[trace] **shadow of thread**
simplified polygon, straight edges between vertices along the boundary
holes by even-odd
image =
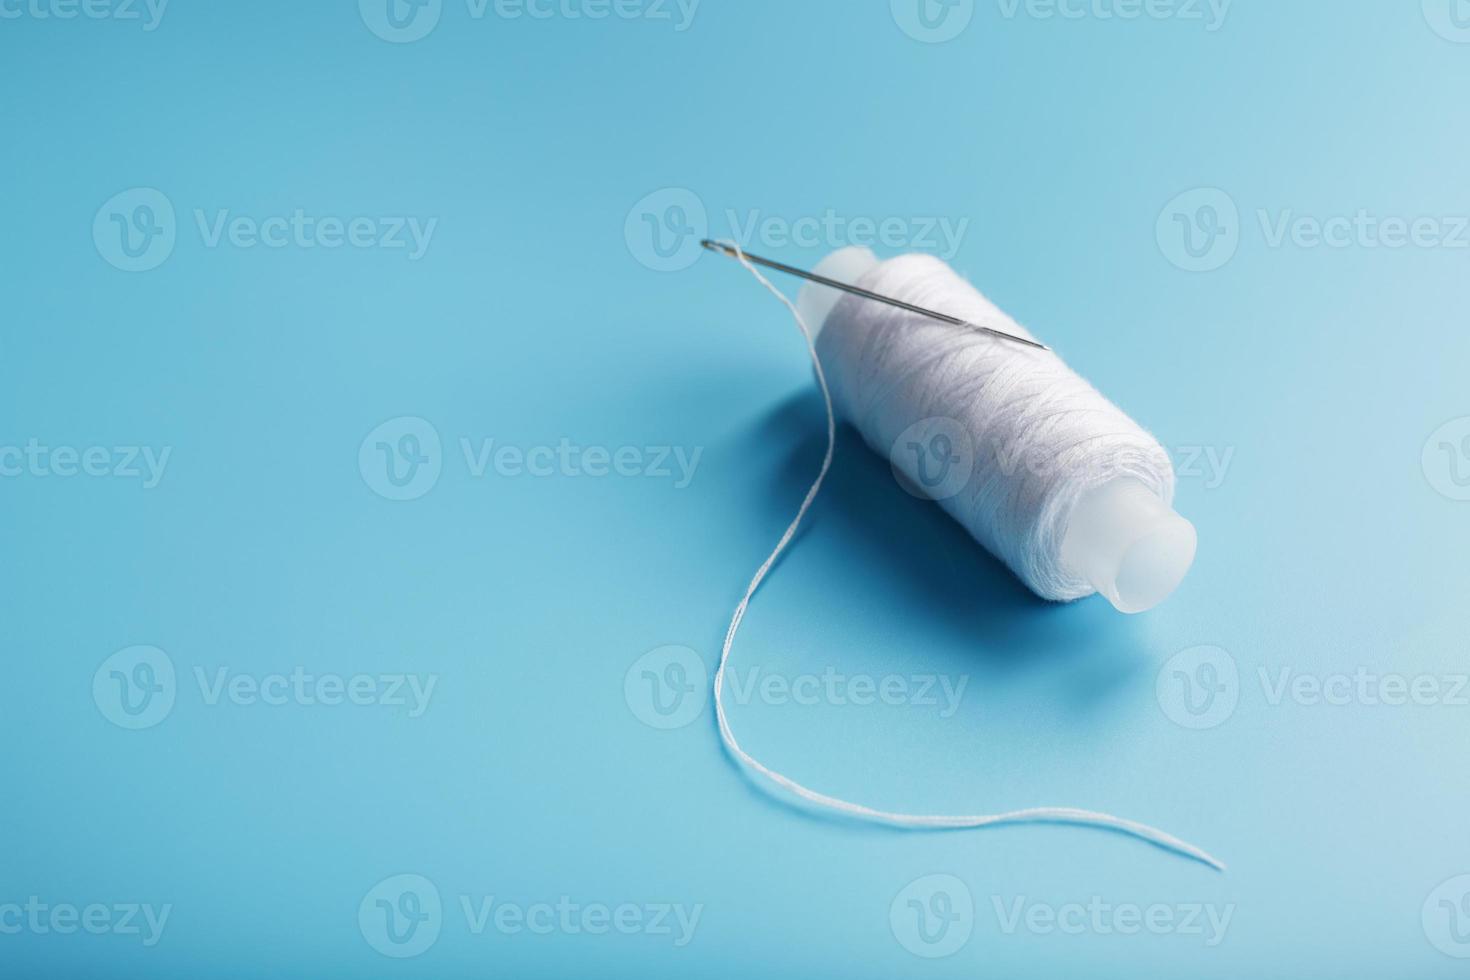
[[[853,428],[840,423],[833,463],[825,484],[784,559],[819,528],[823,546],[840,550],[842,565],[861,565],[860,582],[881,602],[922,623],[924,638],[939,648],[957,647],[999,672],[1049,669],[1066,662],[1074,681],[1064,693],[1078,707],[1133,677],[1143,667],[1141,635],[1135,619],[1118,613],[1098,596],[1066,604],[1040,599],[937,504],[904,490],[886,459],[873,452]],[[814,390],[790,397],[753,424],[744,440],[791,445],[778,470],[776,482],[762,496],[771,528],[784,527],[815,476],[825,447],[824,418],[820,397]]]

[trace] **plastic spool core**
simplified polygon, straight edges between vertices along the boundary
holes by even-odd
[[[1132,479],[1117,478],[1084,493],[1073,508],[1061,546],[1062,565],[1091,584],[1120,611],[1134,614],[1154,607],[1174,591],[1190,568],[1196,551],[1197,535],[1193,525],[1174,511],[1142,483]]]
[[[1065,569],[1088,582],[1120,612],[1137,613],[1154,607],[1174,591],[1192,565],[1198,543],[1194,526],[1137,480],[1120,477],[1083,493],[1068,518],[1059,556]],[[813,270],[819,275],[844,283],[855,283],[879,261],[870,249],[853,246],[831,253]],[[815,339],[843,292],[809,282],[803,285],[796,304],[799,312]]]

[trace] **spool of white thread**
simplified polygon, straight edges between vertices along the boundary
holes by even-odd
[[[1154,439],[1048,351],[1038,351],[808,282],[798,295],[797,310],[812,331],[838,412],[854,424],[874,450],[889,456],[922,492],[917,456],[892,451],[899,434],[938,416],[966,427],[976,453],[971,485],[938,502],[1041,597],[1065,601],[1098,592],[1125,614],[1151,609],[1175,590],[1193,562],[1197,540],[1194,526],[1171,508],[1174,475],[1166,452]],[[850,247],[832,253],[815,268],[817,274],[1021,336],[1031,336],[940,261],[927,256],[904,256],[881,263],[868,248]],[[1028,463],[1039,458],[1049,469],[1036,472]]]

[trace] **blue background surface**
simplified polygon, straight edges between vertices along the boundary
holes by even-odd
[[[758,965],[773,976],[1453,976],[1464,971],[1456,877],[1470,871],[1469,706],[1446,693],[1465,667],[1470,503],[1455,499],[1464,446],[1467,386],[1465,176],[1470,55],[1442,5],[1236,2],[1216,30],[1184,17],[1067,17],[981,0],[957,37],[933,44],[904,32],[902,3],[704,0],[684,31],[644,3],[631,17],[506,17],[445,0],[431,32],[407,44],[379,38],[354,3],[171,3],[154,31],[120,17],[60,19],[40,0],[0,21],[3,314],[0,318],[0,446],[171,448],[164,478],[61,476],[28,466],[0,480],[4,666],[0,903],[171,905],[162,936],[60,934],[0,917],[0,973],[15,976],[746,976]],[[1098,808],[1164,827],[1221,855],[1226,875],[1113,833],[1043,826],[932,834],[893,832],[800,813],[751,784],[721,752],[710,709],[671,731],[644,724],[635,665],[651,649],[685,645],[712,667],[733,603],[792,512],[820,457],[821,419],[802,345],[783,311],[727,259],[659,260],[644,219],[729,237],[758,215],[788,222],[827,216],[901,221],[914,246],[925,218],[968,222],[951,262],[1152,430],[1181,463],[1208,448],[1228,467],[1182,474],[1177,505],[1200,529],[1199,561],[1179,593],[1153,613],[1125,619],[1097,598],[1062,607],[1038,602],[929,504],[910,497],[850,431],[811,524],[751,608],[735,664],[775,673],[968,677],[960,706],[733,703],[732,723],[752,753],[817,788],[888,809],[966,813],[1050,803]],[[471,930],[460,901],[702,905],[694,938]],[[265,217],[438,218],[428,249],[210,246],[194,214]],[[517,446],[679,447],[702,451],[694,478],[473,475],[460,441]],[[435,675],[428,707],[208,699],[196,678],[235,675]],[[996,907],[1078,903],[1231,909],[1225,936],[1004,928]],[[174,250],[152,271],[128,272],[93,223],[113,195],[154,187],[176,210]],[[935,873],[957,877],[975,905],[968,940],[943,959],[913,955],[900,927],[905,886]],[[391,958],[358,905],[395,874],[422,875],[442,899],[437,938],[414,958]],[[438,482],[416,500],[385,500],[368,433],[402,416],[426,419],[440,439]],[[173,708],[146,729],[121,728],[103,662],[135,644],[159,648],[175,669]],[[1438,221],[1437,247],[1271,243],[1275,221],[1357,215]],[[1319,680],[1360,671],[1444,684],[1434,705],[1272,698],[1281,671]],[[1215,690],[1235,707],[1203,728],[1181,724],[1171,658],[1204,644],[1222,648],[1237,671]],[[1203,273],[1181,258],[1170,202],[1195,188],[1217,188],[1237,210]],[[757,232],[747,247],[807,266],[852,238],[850,226],[800,246]]]

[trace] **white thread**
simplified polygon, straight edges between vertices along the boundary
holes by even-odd
[[[937,502],[1042,598],[1068,601],[1094,593],[1093,585],[1069,572],[1060,561],[1061,542],[1074,505],[1085,492],[1120,477],[1143,484],[1166,504],[1172,501],[1175,475],[1167,453],[1154,438],[1054,354],[997,339],[849,295],[835,306],[820,337],[820,361],[830,366],[837,409],[856,426],[873,449],[886,457],[909,426],[937,418],[955,423],[949,428],[971,441],[964,448],[973,462],[974,478]],[[866,288],[1027,338],[1030,334],[935,257],[908,254],[880,264],[861,279]],[[912,480],[920,479],[918,457],[894,452],[892,456]]]
[[[835,449],[836,418],[832,396],[812,332],[794,305],[747,258],[733,241],[730,246],[743,266],[790,311],[805,340],[825,406],[827,442],[821,467],[793,518],[768,557],[755,572],[735,610],[723,642],[713,685],[717,722],[724,745],[737,760],[772,783],[813,804],[874,822],[909,828],[975,828],[1009,823],[1050,822],[1084,825],[1117,830],[1197,860],[1223,872],[1225,865],[1206,851],[1154,827],[1106,813],[1068,807],[1038,807],[987,815],[919,815],[880,810],[818,792],[761,763],[742,748],[730,727],[722,698],[725,671],[736,634],[755,592],[792,539],[819,492],[830,469]],[[1045,569],[1037,568],[1041,582],[1046,582]],[[991,319],[972,318],[972,322],[991,323]],[[946,327],[953,334],[961,333],[956,327]],[[1014,325],[1000,328],[1013,332]],[[922,299],[909,300],[924,306]],[[940,342],[954,339],[941,336]],[[953,315],[966,316],[962,310]]]

